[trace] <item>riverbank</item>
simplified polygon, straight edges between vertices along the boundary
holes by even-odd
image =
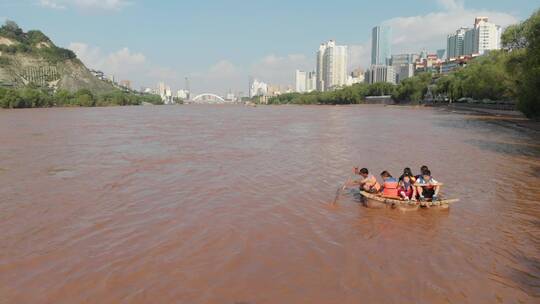
[[[502,110],[486,108],[468,104],[451,104],[447,105],[441,106],[438,107],[457,114],[472,115],[476,116],[479,120],[483,120],[498,124],[517,129],[523,129],[536,132],[540,132],[540,121],[532,120],[528,118],[522,113],[518,111],[508,110]]]
[[[518,130],[527,131],[540,132],[540,121],[532,120],[528,118],[522,113],[518,111],[493,109],[484,107],[479,107],[472,104],[457,104],[426,105],[399,104],[391,105],[386,105],[383,107],[389,107],[419,109],[431,108],[462,115],[466,115],[470,118],[481,120]]]

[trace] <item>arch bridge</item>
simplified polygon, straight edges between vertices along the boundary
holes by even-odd
[[[223,98],[215,94],[209,93],[198,94],[193,100],[194,102],[201,103],[224,103],[227,101]]]

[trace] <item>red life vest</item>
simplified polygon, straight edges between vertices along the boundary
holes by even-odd
[[[384,187],[383,192],[383,196],[390,197],[399,197],[398,188],[398,182],[397,180],[393,178],[388,178],[390,179],[385,180],[383,185]]]

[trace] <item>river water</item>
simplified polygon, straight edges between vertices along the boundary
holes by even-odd
[[[328,107],[324,106],[284,107],[199,106],[178,106],[71,109],[0,110],[0,303],[407,303],[539,303],[540,294],[540,136],[483,118],[438,110],[371,106]],[[330,203],[354,165],[369,167],[375,174],[387,169],[396,176],[407,165],[416,172],[423,163],[430,166],[434,176],[445,184],[445,195],[462,200],[447,211],[423,210],[405,213],[394,210],[364,209],[352,193],[345,193],[333,208]]]

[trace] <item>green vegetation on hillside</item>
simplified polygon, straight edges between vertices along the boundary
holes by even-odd
[[[7,87],[0,87],[0,108],[24,108],[66,106],[85,106],[83,107],[138,105],[145,103],[162,104],[161,98],[155,95],[143,94],[138,94],[134,92],[124,92],[94,77],[81,62],[77,62],[73,65],[61,65],[67,60],[76,59],[75,54],[70,50],[57,47],[42,31],[32,30],[25,33],[14,21],[7,21],[0,29],[0,37],[10,40],[0,46],[0,50],[3,54],[0,58],[0,69],[4,68],[13,75],[26,79],[17,84],[9,83]],[[55,86],[48,87],[48,83],[62,78],[61,73],[68,73],[67,77],[72,84],[68,87],[74,91],[59,89]],[[28,56],[40,63],[28,66],[20,65]]]
[[[0,45],[0,51],[9,54],[24,53],[35,54],[45,59],[51,63],[58,63],[56,62],[77,58],[73,51],[55,46],[49,38],[40,31],[34,30],[25,33],[14,21],[7,21],[0,29],[0,36],[7,38],[13,41],[14,45]]]
[[[80,90],[74,93],[64,90],[60,90],[55,93],[45,90],[37,88],[0,88],[0,108],[27,108],[50,107],[79,107],[114,106],[139,105],[144,103],[159,104],[163,104],[161,98],[156,95],[144,94],[140,95],[118,91],[97,96],[90,91],[85,89]]]

